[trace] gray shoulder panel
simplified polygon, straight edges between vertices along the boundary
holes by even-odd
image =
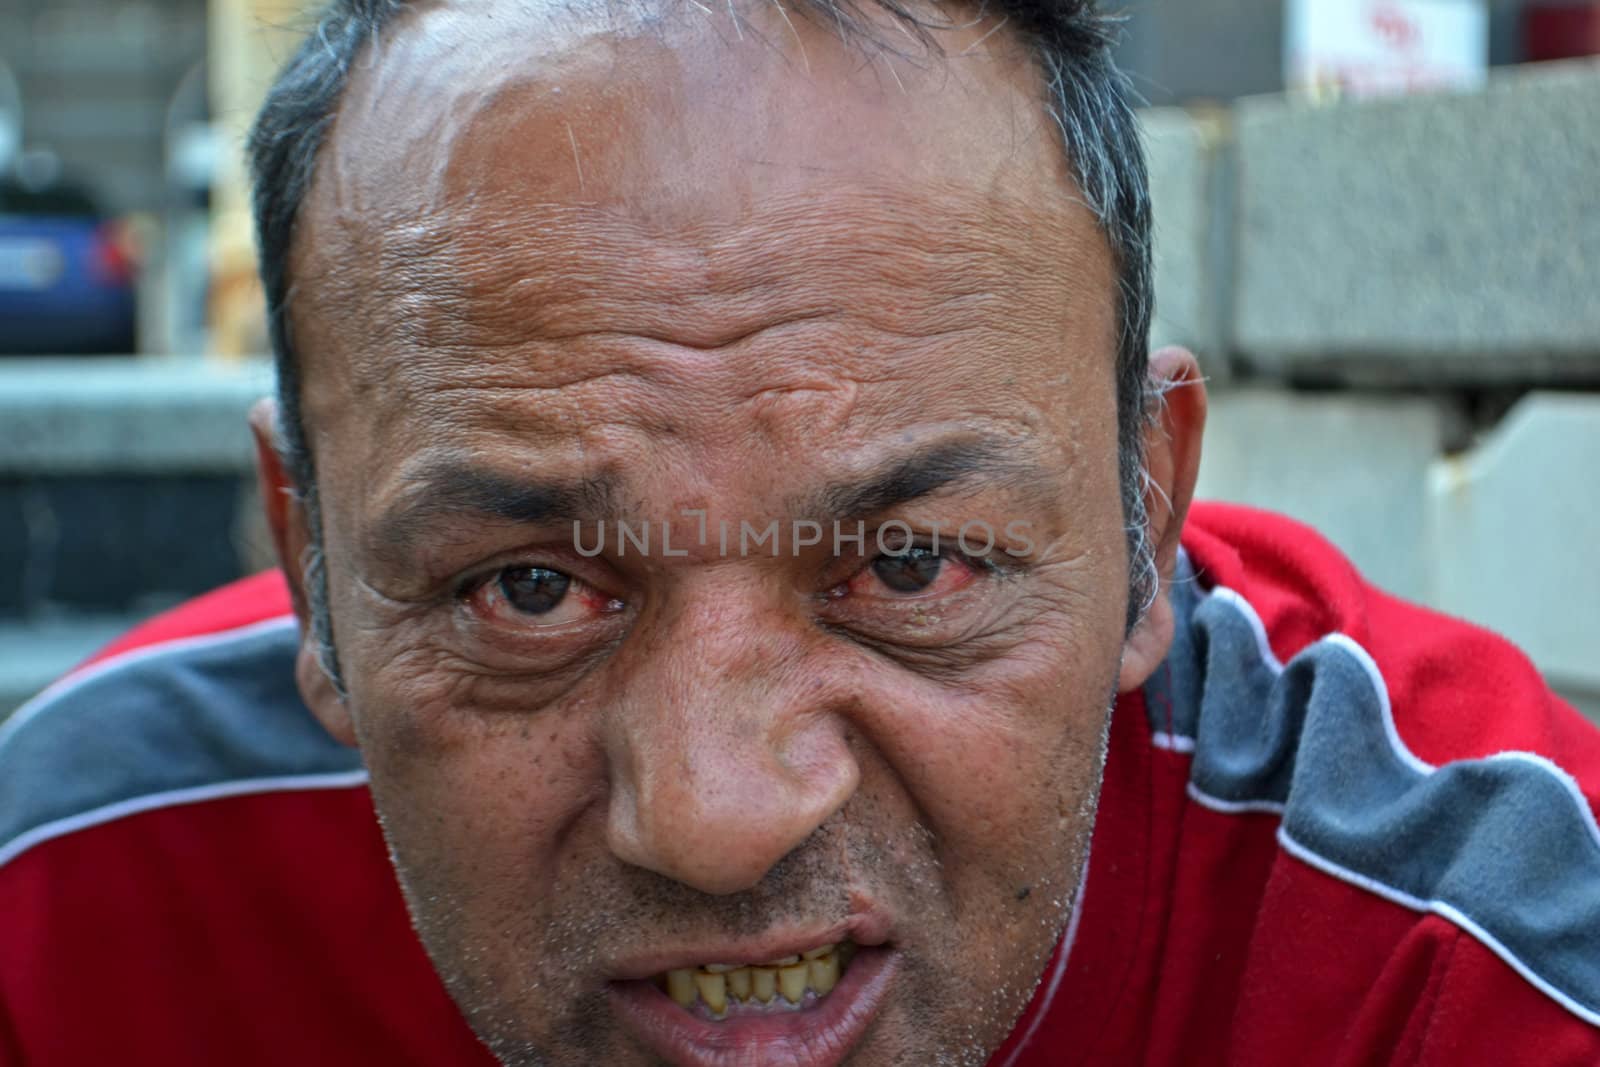
[[[302,703],[294,681],[295,627],[286,619],[140,650],[60,684],[17,712],[0,730],[0,866],[42,840],[138,810],[215,795],[358,784],[365,778],[359,755],[331,738]]]
[[[1274,657],[1254,609],[1233,591],[1220,589],[1182,605],[1173,670],[1160,673],[1149,702],[1152,731],[1177,730],[1182,747],[1194,750],[1189,791],[1196,802],[1220,811],[1280,813],[1279,839],[1289,853],[1335,877],[1419,912],[1438,913],[1479,940],[1540,989],[1584,1020],[1600,1026],[1600,826],[1574,780],[1542,756],[1512,752],[1433,767],[1409,752],[1397,731],[1385,684],[1369,654],[1345,634],[1328,635],[1281,665]]]

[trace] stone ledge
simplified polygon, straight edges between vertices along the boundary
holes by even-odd
[[[1199,355],[1208,374],[1215,378],[1226,372],[1226,327],[1221,314],[1227,298],[1225,231],[1228,200],[1223,185],[1227,178],[1223,162],[1228,133],[1225,112],[1191,112],[1173,107],[1139,111],[1147,158],[1154,219],[1154,264],[1156,300],[1151,342],[1153,348],[1175,344],[1191,348]]]
[[[1241,101],[1234,111],[1238,158],[1237,283],[1233,346],[1254,365],[1280,371],[1353,372],[1380,380],[1450,377],[1450,381],[1600,381],[1600,202],[1596,194],[1600,154],[1600,61],[1534,65],[1496,74],[1485,91],[1312,106],[1282,96]]]
[[[1284,513],[1312,526],[1340,548],[1373,583],[1413,600],[1427,600],[1424,487],[1430,463],[1438,457],[1453,425],[1452,412],[1443,404],[1422,398],[1361,393],[1300,393],[1258,388],[1232,388],[1212,392],[1198,487],[1199,496],[1261,507]]]
[[[1592,564],[1600,538],[1600,496],[1590,466],[1600,454],[1600,395],[1537,393],[1525,398],[1480,446],[1462,456],[1442,460],[1432,465],[1428,485],[1428,533],[1434,602],[1440,609],[1488,624],[1521,646],[1559,689],[1600,698],[1600,572]]]
[[[235,365],[151,358],[0,359],[0,473],[34,475],[86,473],[224,473],[249,471],[253,463],[253,448],[245,419],[252,402],[273,389],[271,367],[264,362]]]

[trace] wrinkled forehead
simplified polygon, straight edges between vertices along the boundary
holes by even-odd
[[[791,5],[677,1],[646,9],[479,3],[434,4],[403,16],[357,65],[301,214],[292,256],[296,335],[356,323],[373,350],[491,344],[512,318],[518,339],[582,332],[598,324],[707,346],[873,289],[889,318],[976,293],[1007,289],[1045,305],[1075,299],[1109,306],[1114,295],[1105,241],[1078,196],[1027,51],[992,20],[944,15],[933,51],[886,15],[862,41]],[[353,354],[342,361],[362,379],[382,361]]]

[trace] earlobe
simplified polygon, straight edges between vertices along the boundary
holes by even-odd
[[[1119,673],[1118,693],[1129,692],[1142,686],[1163,662],[1172,643],[1175,624],[1164,575],[1161,588],[1155,600],[1125,641]]]
[[[357,740],[347,701],[339,693],[319,661],[312,636],[302,624],[301,639],[295,662],[296,681],[303,700],[316,718],[334,739],[350,747],[357,747]]]
[[[1204,382],[1194,355],[1182,348],[1165,348],[1153,354],[1150,361],[1151,405],[1145,439],[1146,473],[1144,501],[1148,517],[1148,536],[1160,581],[1155,600],[1125,642],[1118,690],[1125,693],[1142,685],[1164,660],[1172,640],[1175,623],[1167,590],[1174,574],[1184,519],[1191,503],[1198,474],[1207,405]]]

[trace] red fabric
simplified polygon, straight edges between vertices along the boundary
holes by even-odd
[[[364,788],[240,796],[150,811],[55,839],[21,855],[0,873],[0,1003],[22,1043],[3,1062],[51,1067],[103,1065],[278,1067],[303,1064],[492,1065],[437,980],[411,928]]]
[[[1185,542],[1207,585],[1225,585],[1242,594],[1262,618],[1275,653],[1283,660],[1330,632],[1344,632],[1369,652],[1381,671],[1403,742],[1420,758],[1434,765],[1517,749],[1551,756],[1578,781],[1593,811],[1600,813],[1600,736],[1593,725],[1551,692],[1526,656],[1494,633],[1392,597],[1366,584],[1339,551],[1310,528],[1282,517],[1243,507],[1202,503],[1185,529]]]
[[[221,632],[290,613],[292,609],[287,584],[281,571],[271,570],[238,581],[186,602],[137,626],[93,655],[83,666],[95,664],[133,650],[187,637]]]
[[[1559,60],[1600,54],[1600,2],[1581,3],[1566,0],[1561,3],[1533,3],[1523,10],[1523,40],[1525,59],[1529,61]]]
[[[235,797],[145,812],[42,843],[0,869],[0,1064],[20,1065],[490,1064],[434,975],[409,925],[364,788]],[[1078,931],[1053,998],[1045,985],[994,1064],[1028,1067],[1080,1064],[1212,1065],[1600,1065],[1600,1033],[1534,987],[1481,944],[1438,916],[1418,914],[1311,868],[1278,848],[1275,815],[1225,815],[1189,802],[1187,755],[1153,747],[1142,696],[1119,703]],[[1526,659],[1497,638],[1374,592],[1322,538],[1295,523],[1244,508],[1197,505],[1184,539],[1206,585],[1229,585],[1256,607],[1280,658],[1337,629],[1372,653],[1390,690],[1402,739],[1431,763],[1514,748],[1548,753],[1577,777],[1593,807],[1600,796],[1600,742],[1594,729],[1549,694]],[[233,585],[148,624],[101,654],[240,625],[288,611],[282,578],[269,573]]]
[[[1438,916],[1419,914],[1312,868],[1277,847],[1275,814],[1221,814],[1187,800],[1188,756],[1152,747],[1141,699],[1119,702],[1079,931],[1062,987],[1048,1005],[1042,988],[1007,1047],[992,1061],[997,1067],[1053,1067],[1063,1064],[1301,1067],[1462,1067],[1466,1065],[1584,1067],[1600,1064],[1600,1030],[1565,1010],[1477,941]],[[1227,586],[1242,595],[1262,617],[1274,653],[1283,661],[1326,634],[1343,631],[1372,654],[1388,687],[1400,736],[1416,755],[1434,764],[1515,749],[1547,754],[1576,777],[1593,810],[1600,807],[1600,733],[1549,691],[1525,656],[1497,636],[1374,591],[1333,547],[1308,527],[1241,506],[1199,504],[1185,529],[1185,545],[1205,587]],[[1014,1061],[1010,1056],[1043,1010],[1042,1024]]]

